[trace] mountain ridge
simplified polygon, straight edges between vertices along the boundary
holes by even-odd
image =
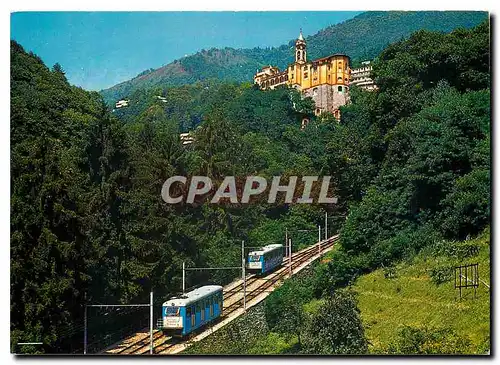
[[[459,27],[470,28],[478,24],[489,16],[487,12],[469,11],[437,11],[421,12],[399,11],[375,11],[362,13],[348,20],[322,29],[315,34],[306,38],[308,45],[308,58],[313,59],[326,56],[333,53],[345,53],[356,61],[375,58],[389,43],[405,38],[414,32],[423,29],[434,31],[449,32]],[[294,38],[286,44],[274,47],[260,47],[237,49],[228,47],[203,49],[191,55],[183,57],[158,68],[145,70],[132,79],[120,83],[100,92],[107,103],[111,104],[117,100],[128,96],[136,90],[158,86],[178,86],[214,78],[226,81],[251,82],[253,74],[264,65],[274,65],[282,68],[292,62],[294,54]]]

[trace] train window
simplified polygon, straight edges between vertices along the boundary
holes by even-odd
[[[191,307],[187,307],[186,310],[186,316],[189,316],[187,317],[191,316],[192,309]]]
[[[179,314],[179,307],[167,307],[166,312],[166,316],[178,316]]]
[[[252,262],[256,262],[260,261],[260,255],[252,255],[249,257],[249,261]]]

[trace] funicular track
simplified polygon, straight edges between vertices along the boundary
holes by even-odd
[[[338,239],[338,235],[336,235],[306,248],[302,250],[292,254],[291,269],[289,263],[289,258],[285,257],[281,267],[267,275],[262,277],[253,274],[246,277],[246,296],[244,300],[243,295],[243,279],[228,285],[224,289],[224,306],[222,315],[216,320],[185,339],[179,339],[164,335],[161,331],[155,330],[153,334],[153,354],[164,354],[181,352],[183,348],[187,347],[194,337],[211,329],[219,324],[232,320],[232,316],[236,317],[243,308],[245,299],[247,304],[255,300],[264,293],[270,292],[280,285],[290,274],[306,263],[312,258],[316,256],[320,257],[318,250],[318,244],[321,244],[321,255],[330,250]],[[104,350],[103,354],[124,355],[134,355],[149,354],[150,348],[150,334],[147,328]]]

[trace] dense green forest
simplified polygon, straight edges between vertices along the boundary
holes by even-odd
[[[342,108],[341,122],[328,115],[312,119],[312,103],[287,87],[263,92],[246,83],[203,82],[179,87],[165,86],[156,89],[138,90],[138,103],[127,110],[110,112],[99,94],[69,85],[60,64],[49,70],[37,56],[27,52],[13,40],[11,46],[11,350],[18,352],[64,352],[81,350],[84,303],[147,303],[149,291],[153,289],[158,302],[181,289],[181,262],[199,266],[231,266],[239,264],[241,239],[251,246],[283,242],[285,229],[289,227],[295,250],[316,240],[317,225],[323,223],[325,208],[331,217],[330,234],[340,231],[341,243],[327,264],[322,266],[303,284],[289,283],[290,288],[308,287],[306,291],[282,289],[275,300],[266,305],[266,319],[276,331],[290,332],[304,313],[291,311],[292,317],[280,317],[275,307],[292,306],[307,299],[324,299],[322,317],[312,318],[310,323],[329,323],[319,337],[311,332],[299,342],[296,353],[366,353],[367,345],[354,297],[345,289],[360,275],[409,257],[446,239],[461,239],[479,234],[490,222],[490,113],[489,24],[485,22],[471,30],[459,29],[449,34],[420,31],[385,48],[374,63],[374,76],[379,89],[376,93],[351,88],[352,103]],[[243,206],[236,204],[166,205],[160,197],[161,186],[169,175],[209,175],[216,180],[227,175],[332,175],[339,204],[334,206],[257,204]],[[188,285],[228,282],[239,273],[227,271],[189,275]],[[195,143],[183,147],[178,134],[195,126]],[[14,345],[20,341],[44,341],[44,347]],[[94,326],[93,333],[105,333],[111,323]],[[303,131],[299,124],[305,115],[313,120]],[[334,329],[340,320],[348,330],[343,334]],[[102,337],[96,341],[105,347],[106,341]],[[166,96],[166,103],[158,99],[156,95]]]
[[[449,32],[458,27],[472,28],[488,18],[487,12],[447,11],[421,11],[417,12],[403,11],[375,12],[363,13],[345,22],[328,27],[307,38],[308,57],[310,60],[330,55],[334,53],[343,53],[349,55],[355,65],[361,61],[374,58],[390,43],[406,38],[413,32],[423,29],[432,31]],[[157,69],[146,70],[133,79],[114,86],[101,92],[106,102],[112,104],[121,98],[130,97],[137,90],[167,85],[176,86],[213,79],[236,82],[250,81],[257,70],[266,65],[274,65],[284,69],[294,58],[294,49],[295,39],[291,39],[287,44],[276,47],[245,49],[234,49],[230,48],[202,50],[193,55],[184,57]]]

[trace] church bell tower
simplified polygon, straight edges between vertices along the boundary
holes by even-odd
[[[296,40],[295,47],[295,62],[301,64],[306,63],[307,60],[306,55],[306,42],[304,38],[302,33],[302,29],[301,28],[300,33],[298,39]]]

